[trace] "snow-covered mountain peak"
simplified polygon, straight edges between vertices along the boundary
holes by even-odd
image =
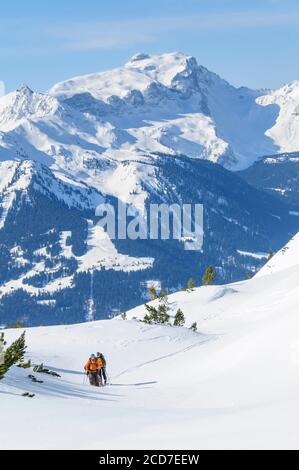
[[[178,52],[157,55],[139,53],[132,57],[123,67],[73,78],[57,84],[45,95],[33,92],[27,86],[0,98],[0,146],[2,159],[34,159],[67,173],[88,183],[100,179],[107,182],[107,177],[95,173],[100,169],[109,171],[109,187],[119,187],[119,182],[111,181],[117,173],[118,162],[133,160],[143,161],[144,155],[160,153],[206,159],[223,165],[230,169],[244,169],[262,156],[299,150],[299,87],[297,81],[275,92],[251,90],[245,87],[236,88],[217,75],[199,64],[194,57]],[[128,192],[135,193],[135,188],[128,186]]]
[[[299,80],[294,80],[291,82],[286,84],[277,91],[280,92],[287,94],[292,93],[297,93],[299,89]]]
[[[197,67],[197,61],[193,56],[177,51],[155,55],[151,55],[144,53],[138,53],[132,56],[132,57],[125,65],[125,67],[134,67],[145,70],[147,72],[149,72],[155,68],[156,70],[160,70],[164,68],[170,69],[177,69],[176,73],[187,67]]]
[[[213,106],[215,94],[222,94],[223,88],[228,88],[231,93],[235,90],[217,75],[198,65],[194,57],[178,52],[152,56],[141,53],[134,56],[121,68],[74,78],[57,84],[48,92],[73,108],[96,118],[102,128],[109,122],[119,137],[113,140],[113,148],[102,149],[109,157],[126,159],[132,156],[139,158],[145,154],[156,152],[171,154],[183,154],[195,158],[204,158],[230,166],[236,162],[233,150],[218,132],[209,107],[209,95]],[[227,103],[230,110],[232,103]],[[222,116],[218,119],[223,121]]]
[[[272,91],[258,98],[257,103],[263,106],[271,106],[277,110],[277,117],[276,121],[272,127],[266,130],[266,135],[272,139],[274,143],[280,147],[280,153],[295,152],[299,150],[299,80],[294,81],[285,85],[277,90]]]
[[[145,53],[135,53],[128,62],[127,65],[131,64],[135,62],[141,61],[145,59],[149,59],[150,57],[150,55]]]
[[[34,93],[33,91],[28,85],[24,83],[24,84],[20,85],[22,86],[16,90],[19,94],[20,95],[32,95]]]
[[[123,67],[125,68],[114,69],[110,71],[95,73],[78,77],[58,83],[51,89],[49,93],[61,99],[69,99],[76,95],[80,95],[88,93],[95,99],[108,104],[118,99],[123,99],[133,90],[145,91],[149,87],[151,82],[150,78],[133,69]]]
[[[131,94],[138,92],[143,95],[138,104],[142,101],[149,101],[155,90],[160,89],[160,100],[166,97],[168,91],[176,91],[185,94],[194,91],[199,91],[199,82],[198,78],[203,71],[208,72],[206,69],[199,67],[194,57],[178,52],[173,52],[154,56],[150,56],[143,53],[139,53],[133,56],[123,67],[105,72],[96,73],[75,78],[57,84],[49,92],[59,98],[66,99],[76,95],[89,92],[95,99],[112,104],[116,99],[127,100],[131,103]]]
[[[276,90],[271,90],[262,96],[258,98],[258,102],[263,105],[271,104],[276,103],[274,104],[284,105],[289,104],[290,106],[293,102],[293,105],[298,106],[299,92],[299,80],[295,80],[291,82],[284,85],[280,88]]]
[[[32,117],[41,118],[53,114],[57,111],[59,104],[55,97],[45,94],[33,92],[28,86],[24,85],[21,88],[4,96],[0,97],[0,126],[1,130],[7,126],[10,126],[23,119],[27,119]]]
[[[180,80],[185,79],[198,71],[198,66],[195,58],[179,52],[174,52],[155,56],[151,56],[144,54],[137,54],[124,66],[127,68],[133,68],[146,75],[155,81],[160,83],[169,88],[177,88]]]

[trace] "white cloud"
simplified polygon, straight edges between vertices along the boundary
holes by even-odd
[[[269,9],[260,10],[237,11],[213,12],[185,16],[149,17],[142,17],[133,19],[90,21],[58,21],[54,23],[46,21],[38,23],[27,20],[17,23],[18,31],[22,33],[22,42],[0,45],[0,56],[9,56],[23,54],[32,56],[47,55],[59,52],[72,51],[105,50],[121,49],[128,47],[139,49],[142,45],[158,43],[165,37],[176,34],[200,33],[202,31],[223,31],[230,30],[235,31],[247,29],[248,30],[274,28],[299,28],[299,14],[298,7],[296,10],[286,9],[279,11],[271,9],[271,0],[268,0]],[[9,20],[4,21],[0,17],[0,33],[7,35],[11,29],[16,27],[15,20],[11,25]]]
[[[153,43],[157,38],[157,34],[161,33],[163,29],[160,19],[148,20],[144,19],[138,20],[112,21],[87,22],[64,25],[52,28],[48,31],[49,35],[60,39],[66,49],[75,50],[110,49],[121,48],[140,44]]]
[[[60,39],[62,43],[62,47],[73,50],[114,49],[141,44],[157,42],[161,36],[172,32],[195,31],[233,30],[244,29],[264,28],[292,26],[299,26],[299,12],[273,12],[268,11],[250,11],[215,13],[181,17],[173,17],[143,18],[131,20],[126,20],[74,23],[55,26],[48,30],[49,35]]]

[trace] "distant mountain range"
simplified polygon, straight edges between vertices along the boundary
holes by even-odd
[[[294,152],[288,153],[264,157],[248,168],[237,173],[250,184],[277,197],[282,201],[291,205],[295,211],[297,210],[299,216],[299,152]]]
[[[122,68],[72,79],[56,85],[47,94],[35,93],[26,86],[0,98],[0,325],[20,320],[29,325],[73,322],[110,316],[130,308],[146,299],[147,287],[153,282],[173,290],[183,287],[191,275],[199,283],[206,265],[215,265],[219,283],[245,278],[247,272],[253,273],[265,262],[268,252],[280,248],[299,228],[297,161],[299,145],[299,81],[274,92],[235,88],[219,77],[198,64],[194,58],[180,53],[173,53],[152,57],[138,53]],[[108,202],[117,208],[118,200],[142,210],[148,209],[150,203],[204,203],[204,246],[202,252],[186,252],[181,241],[111,240],[96,224],[95,209],[100,202]]]

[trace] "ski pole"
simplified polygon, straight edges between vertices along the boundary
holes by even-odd
[[[107,372],[106,370],[107,380],[107,382],[110,386],[111,384],[111,380],[110,376]]]

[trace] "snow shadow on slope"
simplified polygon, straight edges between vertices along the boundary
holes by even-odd
[[[62,378],[51,378],[45,377],[41,374],[36,374],[36,378],[44,382],[40,384],[32,382],[29,378],[27,374],[24,374],[20,371],[13,369],[4,379],[3,384],[19,392],[20,393],[14,393],[10,390],[0,391],[4,394],[22,395],[22,393],[27,392],[33,393],[37,396],[47,396],[65,398],[78,398],[91,400],[112,401],[117,401],[117,398],[124,396],[120,394],[110,393],[103,389],[93,389],[87,384],[76,384],[67,382]]]

